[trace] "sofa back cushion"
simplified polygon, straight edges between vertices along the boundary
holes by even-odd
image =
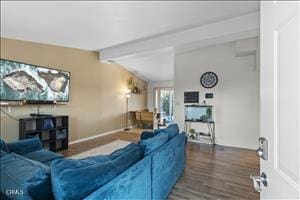
[[[154,137],[155,136],[154,131],[143,131],[141,134],[141,135],[140,139],[143,140]]]
[[[77,169],[86,167],[88,165],[97,164],[107,162],[113,160],[121,155],[134,149],[136,149],[137,145],[133,143],[131,143],[125,147],[117,150],[115,151],[109,155],[101,155],[89,157],[81,159],[64,159],[58,162],[64,163],[62,164],[54,164],[55,166],[56,171],[62,171],[68,169],[68,170],[73,169]]]
[[[172,139],[174,137],[179,134],[180,131],[178,125],[176,124],[170,124],[169,126],[163,129],[156,129],[153,131],[143,131],[140,138],[142,140],[148,139],[153,137],[158,134],[164,132],[162,133],[168,134],[168,140]]]
[[[141,159],[143,151],[140,145],[132,144],[130,148],[117,156],[118,152],[114,152],[112,158],[109,158],[101,156],[97,156],[86,159],[78,160],[63,159],[59,159],[52,161],[51,166],[52,189],[56,200],[75,200],[84,198],[100,187],[108,182],[135,163]]]
[[[179,134],[179,128],[177,124],[170,124],[169,126],[163,129],[160,129],[160,132],[166,133],[168,136],[168,138],[169,140],[173,138],[177,135]]]
[[[33,138],[20,140],[15,142],[8,143],[7,146],[10,152],[14,152],[21,155],[31,152],[39,150],[43,148],[42,145],[41,141],[40,141],[39,137],[35,137]]]
[[[168,135],[163,133],[161,133],[159,134],[154,136],[154,137],[143,140],[142,139],[139,143],[142,148],[143,146],[144,152],[144,156],[148,156],[147,155],[155,150],[164,144],[168,141]]]
[[[10,153],[5,155],[1,157],[1,193],[2,193],[12,199],[43,199],[47,200],[49,199],[53,199],[51,188],[50,169],[49,167],[43,164],[26,158],[20,155],[14,153]],[[12,189],[17,191],[22,194],[4,192]]]

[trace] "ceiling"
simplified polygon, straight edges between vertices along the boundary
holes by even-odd
[[[174,57],[173,48],[164,48],[155,51],[147,52],[136,55],[129,58],[120,58],[117,62],[142,79],[148,82],[157,82],[162,81],[173,80],[174,74],[174,68],[173,70],[174,62]]]
[[[96,50],[131,41],[167,32],[190,27],[197,26],[255,11],[259,9],[259,3],[251,1],[247,2],[228,2],[220,1],[206,2],[202,1],[182,2],[178,1],[172,2],[142,2],[134,1],[120,2],[116,1],[108,2],[103,1],[99,2],[92,1],[88,2],[73,1],[66,1],[62,2],[58,1],[30,1],[1,1],[1,36],[4,37],[31,41],[89,50]]]
[[[259,2],[249,1],[206,1],[156,1],[152,2],[124,1],[98,1],[100,2],[92,1],[87,2],[79,1],[10,1],[1,1],[1,37],[23,40],[89,50],[97,50],[133,42],[169,34],[216,22],[254,12],[259,10]],[[119,59],[118,63],[149,82],[173,80],[174,56],[170,47],[148,52],[142,54],[144,55],[134,56],[129,59]]]

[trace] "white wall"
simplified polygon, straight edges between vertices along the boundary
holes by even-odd
[[[214,113],[216,125],[216,142],[222,145],[253,149],[257,148],[257,140],[259,136],[259,72],[253,70],[254,62],[253,56],[235,57],[235,45],[233,42],[204,48],[197,51],[175,55],[175,121],[179,123],[182,130],[184,126],[184,91],[191,91],[195,90],[200,92],[200,102],[205,99],[205,92],[214,92],[214,100],[207,100],[208,104],[212,104],[215,108]],[[213,71],[218,75],[219,81],[216,87],[212,89],[204,89],[200,84],[200,78],[203,73],[208,71]]]
[[[147,102],[149,111],[154,111],[155,101],[154,103],[155,99],[154,99],[155,94],[154,92],[155,88],[161,88],[165,87],[163,88],[169,87],[173,88],[174,86],[174,81],[161,81],[159,82],[154,82],[148,83],[148,90],[147,99],[148,97]]]

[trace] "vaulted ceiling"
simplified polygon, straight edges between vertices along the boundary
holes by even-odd
[[[1,1],[1,37],[11,38],[43,43],[89,50],[100,50],[106,50],[131,43],[176,33],[233,18],[239,16],[259,11],[259,2],[247,1],[232,1],[228,2],[222,1],[192,1],[188,2],[180,1],[160,1],[150,2],[126,1],[122,2],[118,1],[114,1],[110,2],[106,1],[91,1],[87,2],[79,1],[66,1],[62,2],[58,1],[23,1]],[[171,79],[172,74],[170,66],[173,62],[168,58],[164,58],[163,55],[170,55],[164,46],[159,49],[150,49],[150,57],[136,60],[126,60],[125,67],[132,71],[138,72],[146,79],[150,81],[155,81]],[[152,65],[158,65],[166,68],[165,73],[153,80],[153,71],[145,69]],[[165,76],[168,71],[169,77]],[[155,59],[155,55],[160,56]],[[161,50],[162,54],[158,55]],[[176,47],[172,45],[168,47]]]

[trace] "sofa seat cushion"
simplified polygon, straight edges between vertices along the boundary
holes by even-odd
[[[135,144],[132,144],[126,149],[116,151],[108,156],[97,156],[84,159],[75,160],[67,159],[58,159],[54,160],[51,164],[51,169],[52,189],[56,200],[71,200],[82,199],[86,197],[94,191],[111,180],[125,170],[141,159],[143,153],[143,149],[139,145]]]
[[[139,143],[140,146],[143,147],[144,151],[144,156],[146,156],[164,144],[168,141],[168,135],[163,133],[159,133],[159,134],[151,138],[145,139],[146,140],[141,140]]]
[[[23,156],[32,160],[38,161],[49,165],[53,159],[62,158],[63,156],[59,154],[55,153],[45,149],[41,149],[41,150],[34,151],[26,154],[23,154]]]
[[[31,160],[19,155],[14,153],[10,153],[5,155],[1,157],[1,193],[9,198],[14,199],[52,199],[51,183],[50,174],[50,168],[42,163]],[[15,192],[6,192],[12,190]]]
[[[39,150],[43,148],[42,145],[41,141],[40,141],[39,137],[35,137],[33,138],[20,140],[15,142],[8,143],[7,146],[9,150],[9,152],[13,152],[22,155],[31,152]]]

